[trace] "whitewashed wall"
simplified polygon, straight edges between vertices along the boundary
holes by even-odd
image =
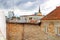
[[[4,11],[1,11],[0,9],[0,30],[5,38],[6,38],[6,23],[5,18]]]

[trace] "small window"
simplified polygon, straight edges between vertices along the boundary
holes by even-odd
[[[30,17],[29,20],[32,20],[32,17]]]
[[[57,34],[60,35],[60,27],[57,27]]]
[[[13,20],[13,18],[10,19]]]
[[[26,17],[25,20],[27,20]]]
[[[18,20],[21,20],[19,19],[21,18],[17,17]]]

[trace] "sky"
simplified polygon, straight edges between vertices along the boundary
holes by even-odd
[[[60,0],[0,0],[0,10],[4,11],[4,14],[7,15],[8,11],[13,10],[15,14],[15,16],[26,15],[30,15],[36,13],[34,12],[38,12],[39,8],[39,4],[40,6],[41,12],[44,16],[45,15],[49,13],[53,10],[58,6],[60,5]]]
[[[31,15],[31,14],[34,14],[35,12],[38,12],[39,9],[39,5],[40,5],[41,12],[43,15],[46,15],[55,9],[57,6],[60,6],[60,0],[0,0],[0,11],[3,11],[4,14],[7,16],[8,16],[8,11],[11,11],[11,10],[14,11],[15,14],[15,16],[20,16],[20,15]],[[4,18],[2,18],[3,17],[3,14],[0,12],[0,18],[1,20],[0,20],[0,24],[2,24],[2,25],[0,25],[0,28],[2,31],[3,34],[5,35],[5,33],[4,32],[7,30],[4,28],[5,27],[5,24],[4,24],[5,23]],[[2,27],[1,27],[2,26]]]

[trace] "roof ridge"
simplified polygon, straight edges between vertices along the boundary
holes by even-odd
[[[42,20],[55,20],[60,19],[60,13],[59,15],[60,11],[60,7],[58,7],[51,12],[41,19]],[[54,17],[56,16],[57,18]],[[57,10],[58,10],[58,11],[57,12]],[[56,13],[57,13],[58,14],[56,14]]]

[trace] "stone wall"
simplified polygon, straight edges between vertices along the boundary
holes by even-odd
[[[22,36],[23,30],[23,25],[21,24],[14,24],[8,23],[7,26],[6,30],[7,28],[7,40],[22,40]]]
[[[51,20],[45,20],[47,21],[42,21],[41,28],[41,30],[47,33],[47,34],[54,35],[58,34],[58,30],[60,26],[60,21],[58,20],[59,21],[53,20],[49,21]]]
[[[51,36],[51,35],[55,35],[55,30],[54,32],[55,27],[53,23],[50,24],[50,22],[44,22],[39,26],[40,25],[30,24],[23,24],[11,23],[7,23],[7,32],[6,30],[7,34],[7,40],[58,40],[58,35],[57,37],[55,36]],[[49,33],[50,35],[48,35]],[[59,36],[59,38],[60,38],[60,37]]]
[[[47,39],[47,34],[45,34],[45,33],[41,31],[40,27],[37,23],[37,25],[33,24],[23,24],[11,23],[7,23],[7,29],[6,27],[7,31],[6,30],[7,34],[7,40],[42,40]]]
[[[53,35],[55,34],[55,30],[54,23],[50,23],[48,27],[47,26],[47,30],[48,34]]]

